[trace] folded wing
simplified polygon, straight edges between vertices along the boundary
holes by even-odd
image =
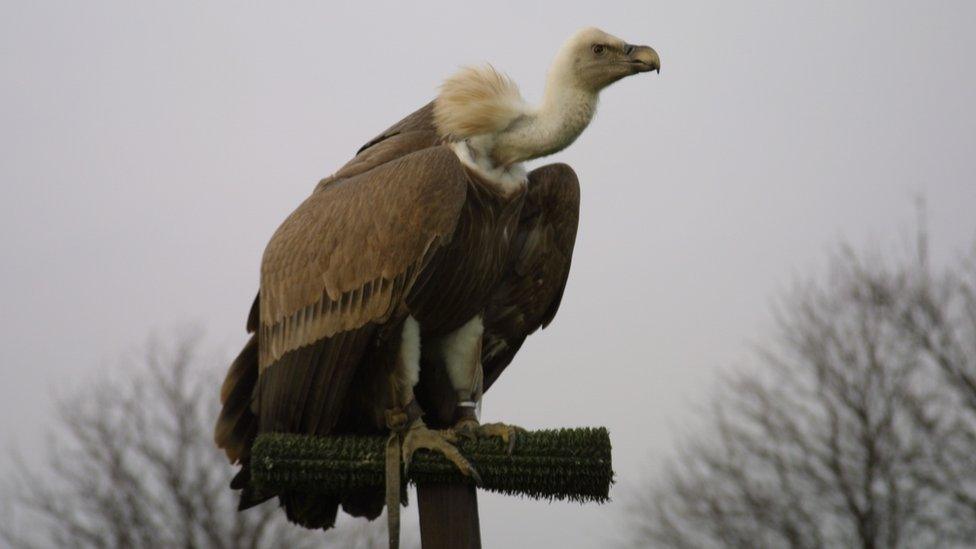
[[[262,371],[288,353],[327,337],[386,320],[403,298],[432,252],[453,233],[466,191],[466,173],[454,154],[447,147],[427,148],[395,159],[367,171],[320,187],[287,218],[271,239],[262,262],[260,299],[259,362]]]
[[[518,229],[512,244],[506,271],[492,295],[484,316],[485,327],[482,360],[484,376],[484,390],[488,389],[514,357],[528,335],[549,324],[557,312],[568,277],[578,224],[580,195],[577,177],[571,168],[564,164],[552,164],[537,169],[529,174],[529,186]]]

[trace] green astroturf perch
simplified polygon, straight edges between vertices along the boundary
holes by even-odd
[[[492,492],[551,500],[567,500],[581,502],[606,502],[613,479],[609,433],[601,428],[530,431],[519,437],[510,456],[504,443],[499,438],[462,439],[458,448],[480,473],[482,481],[479,487]],[[324,494],[339,498],[366,490],[383,493],[385,478],[385,437],[339,436],[317,437],[280,433],[269,433],[258,437],[252,451],[252,481],[258,490],[276,493],[287,490]],[[418,452],[412,462],[407,480],[416,483],[473,483],[440,453]]]

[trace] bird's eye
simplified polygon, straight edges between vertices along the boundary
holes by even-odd
[[[601,44],[596,44],[592,46],[592,51],[597,55],[601,55],[603,54],[605,50],[605,46]]]

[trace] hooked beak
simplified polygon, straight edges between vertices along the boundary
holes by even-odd
[[[649,72],[651,71],[660,72],[660,59],[656,51],[651,47],[642,45],[640,46],[627,45],[626,50],[628,61],[637,72]]]

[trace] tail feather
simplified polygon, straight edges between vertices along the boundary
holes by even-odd
[[[385,492],[376,490],[364,490],[346,496],[342,502],[342,509],[348,514],[354,517],[362,517],[368,520],[373,520],[381,514],[385,505]]]
[[[240,497],[238,507],[238,511],[242,511],[258,505],[274,497],[277,494],[258,492],[250,482],[250,469],[249,464],[245,464],[235,477],[231,481],[230,487],[235,490],[240,490]]]
[[[221,397],[222,408],[215,427],[214,439],[218,447],[224,450],[231,463],[240,463],[242,467],[231,481],[230,488],[241,491],[238,510],[243,510],[259,504],[275,496],[257,492],[250,483],[250,450],[258,430],[258,418],[252,407],[252,403],[258,378],[258,357],[257,336],[253,334],[251,338],[231,365],[221,389]]]
[[[243,463],[247,460],[251,445],[257,432],[258,419],[251,406],[258,377],[258,355],[257,336],[254,334],[231,365],[221,389],[222,408],[215,427],[214,438],[217,446],[223,449],[232,463]]]
[[[383,491],[370,490],[346,496],[341,500],[329,495],[286,492],[280,494],[263,492],[256,489],[251,482],[250,451],[258,432],[259,418],[253,405],[256,394],[259,375],[258,336],[254,334],[230,366],[220,391],[222,408],[215,426],[214,438],[218,447],[224,450],[231,463],[241,463],[241,469],[230,482],[230,488],[240,491],[239,511],[251,508],[277,496],[289,520],[307,528],[328,529],[334,526],[340,504],[348,514],[374,519],[381,514],[384,504]],[[256,306],[249,321],[249,329],[256,318]]]
[[[340,502],[336,499],[316,495],[287,492],[279,495],[279,501],[285,509],[288,520],[307,528],[316,529],[329,529],[335,525],[338,510]]]

